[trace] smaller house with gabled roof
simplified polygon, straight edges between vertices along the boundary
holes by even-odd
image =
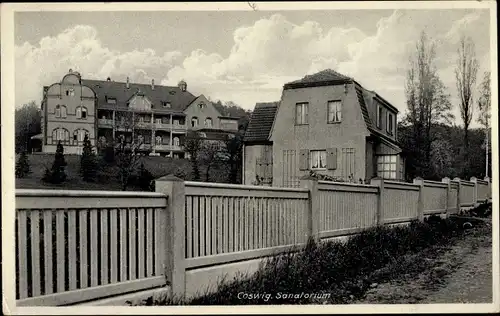
[[[330,69],[327,69],[284,85],[280,102],[257,104],[251,118],[244,140],[244,184],[271,184],[275,186],[298,187],[301,177],[311,172],[332,177],[340,181],[353,182],[365,182],[377,176],[389,179],[400,180],[404,179],[404,160],[401,155],[402,151],[397,141],[397,109],[377,93],[364,88],[355,80]],[[263,161],[272,166],[271,179],[263,182],[255,180],[265,178],[262,166]]]
[[[272,143],[269,138],[271,130],[273,125],[274,119],[279,102],[269,102],[267,103],[257,103],[252,113],[250,121],[248,125],[244,136],[243,157],[244,160],[243,177],[245,184],[259,184],[272,185],[272,163],[273,159],[272,154]]]

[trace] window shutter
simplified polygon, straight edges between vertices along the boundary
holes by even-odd
[[[337,169],[337,148],[330,148],[328,149],[327,150],[327,167],[329,170],[333,170]]]
[[[305,149],[301,149],[300,151],[299,164],[299,170],[308,170],[309,164],[309,150]]]

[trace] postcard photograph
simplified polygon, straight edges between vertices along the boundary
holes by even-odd
[[[432,312],[499,312],[498,227],[498,91],[495,1],[430,1],[352,2],[74,3],[2,3],[2,209],[4,314],[67,313],[206,313],[305,312],[331,313]]]

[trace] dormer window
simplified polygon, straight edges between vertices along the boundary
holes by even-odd
[[[381,106],[379,105],[377,105],[377,115],[376,120],[377,128],[381,129],[382,127],[383,110]]]
[[[162,101],[161,103],[164,108],[171,108],[171,104],[170,102]]]
[[[110,104],[116,104],[116,98],[111,98],[107,97],[106,100],[107,98],[107,103]]]
[[[388,113],[387,118],[387,130],[388,134],[393,135],[394,133],[394,115],[392,113]]]

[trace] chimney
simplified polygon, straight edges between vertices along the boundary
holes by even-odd
[[[126,88],[129,89],[130,88],[129,83],[129,77],[127,77],[126,82]]]
[[[187,89],[187,83],[183,80],[182,80],[178,83],[178,87],[182,90],[181,91],[185,92]]]
[[[154,79],[152,79],[151,85],[151,89],[154,90],[155,88]]]

